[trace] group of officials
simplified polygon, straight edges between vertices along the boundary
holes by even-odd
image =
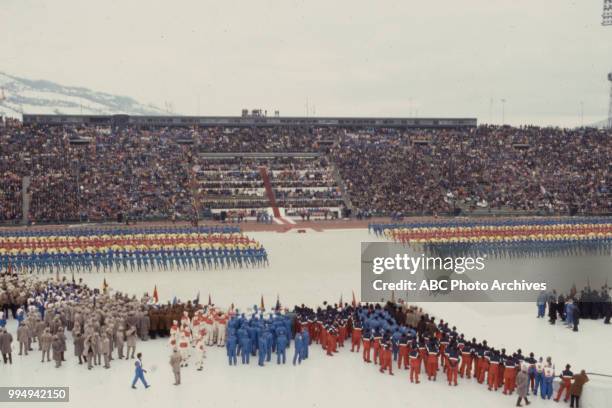
[[[555,324],[557,320],[561,320],[567,328],[572,328],[574,332],[578,330],[580,319],[603,320],[603,324],[610,324],[610,320],[612,315],[612,290],[606,284],[600,290],[592,289],[587,286],[578,293],[574,286],[567,295],[561,294],[557,294],[556,290],[549,292],[542,292],[539,294],[536,302],[537,306],[537,318],[544,318],[548,308],[548,315],[550,324]]]

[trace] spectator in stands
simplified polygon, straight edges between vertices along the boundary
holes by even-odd
[[[0,129],[0,222],[14,222],[22,219],[22,179],[28,175],[31,181],[28,192],[32,196],[28,216],[34,222],[57,222],[87,220],[116,220],[121,213],[133,220],[150,219],[191,218],[202,209],[259,210],[270,205],[260,174],[260,166],[268,168],[278,205],[287,208],[339,208],[343,203],[337,180],[343,180],[358,217],[366,218],[374,214],[395,216],[500,210],[552,214],[598,214],[612,211],[610,159],[612,155],[612,139],[609,132],[595,129],[521,128],[484,126],[474,129],[350,129],[338,127],[319,128],[156,128],[128,127],[114,131],[92,125],[28,125],[13,122]],[[236,152],[317,153],[323,156],[312,159],[288,157],[270,159],[235,157],[214,160],[202,155],[211,152]]]

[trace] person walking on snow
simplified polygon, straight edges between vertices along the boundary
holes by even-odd
[[[145,378],[144,375],[147,371],[143,369],[142,362],[142,353],[138,353],[136,357],[137,357],[136,361],[135,362],[135,374],[132,383],[131,387],[136,390],[136,384],[139,379],[145,387],[145,389],[149,388],[150,384],[147,383]]]

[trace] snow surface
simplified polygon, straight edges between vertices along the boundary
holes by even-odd
[[[256,365],[231,367],[227,365],[224,349],[209,348],[204,371],[198,373],[192,365],[182,370],[182,386],[174,387],[169,363],[170,350],[165,339],[137,343],[137,350],[144,354],[144,365],[151,388],[134,390],[129,387],[133,373],[133,362],[113,361],[109,370],[97,367],[89,371],[74,360],[71,340],[66,354],[68,360],[61,369],[55,369],[53,363],[40,364],[38,350],[29,356],[14,356],[13,366],[0,365],[1,386],[70,386],[70,403],[60,405],[74,407],[186,407],[204,405],[214,407],[341,407],[345,406],[432,407],[514,406],[517,399],[493,392],[471,381],[460,379],[459,387],[450,387],[440,378],[434,383],[409,384],[408,371],[394,369],[395,376],[383,375],[345,348],[333,357],[326,357],[318,346],[311,346],[309,359],[298,367],[269,364],[262,369]],[[267,308],[275,304],[277,292],[283,305],[291,307],[298,302],[316,306],[324,301],[337,302],[342,294],[344,301],[350,301],[352,289],[359,296],[360,274],[360,242],[376,240],[364,230],[328,230],[320,233],[309,230],[306,234],[266,232],[248,234],[263,243],[269,252],[271,264],[269,268],[253,269],[159,272],[117,272],[106,274],[79,274],[90,285],[100,288],[104,277],[112,288],[139,295],[146,291],[151,293],[156,283],[162,301],[171,300],[175,295],[184,300],[195,298],[198,291],[205,303],[210,292],[214,304],[227,305],[233,302],[242,310],[258,303],[263,294]],[[456,326],[469,337],[486,338],[491,344],[511,350],[521,347],[524,351],[552,357],[558,371],[569,361],[575,372],[583,368],[589,372],[610,373],[611,358],[608,351],[612,335],[612,327],[603,325],[600,321],[582,321],[579,334],[535,318],[535,305],[530,303],[422,303],[424,309]],[[590,408],[611,407],[612,379],[592,376],[586,387],[581,407]],[[538,398],[530,407],[559,406],[552,401],[543,401]],[[1,405],[23,407],[21,403]],[[15,332],[14,321],[10,331]],[[293,347],[287,354],[292,357]]]

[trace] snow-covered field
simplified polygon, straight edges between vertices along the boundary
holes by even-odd
[[[407,371],[394,371],[396,376],[383,375],[346,349],[331,358],[325,356],[317,346],[311,347],[310,358],[299,367],[270,365],[262,368],[251,362],[250,366],[228,367],[223,349],[209,349],[203,372],[197,372],[193,366],[183,369],[181,386],[175,388],[168,360],[170,353],[165,340],[138,342],[137,350],[143,353],[151,389],[130,390],[133,362],[114,361],[111,369],[96,368],[90,372],[73,360],[71,343],[67,355],[69,359],[61,369],[55,369],[52,363],[40,364],[38,351],[27,357],[15,356],[13,366],[0,365],[0,386],[70,386],[70,407],[181,407],[204,405],[214,407],[340,407],[344,406],[433,407],[514,406],[515,398],[487,391],[485,387],[466,380],[452,388],[440,379],[435,383],[410,384]],[[161,300],[166,301],[176,296],[184,300],[195,298],[198,291],[205,303],[210,292],[214,304],[227,306],[233,302],[242,310],[258,303],[263,294],[267,306],[272,306],[279,294],[282,305],[290,307],[299,303],[318,305],[324,301],[337,302],[342,294],[344,301],[350,301],[353,289],[359,297],[360,273],[360,242],[376,240],[364,230],[328,230],[324,232],[309,231],[305,234],[266,232],[248,234],[263,243],[269,252],[271,267],[260,269],[116,273],[79,275],[91,286],[100,287],[104,277],[112,288],[139,295],[157,285]],[[530,303],[423,303],[422,307],[434,315],[450,322],[468,337],[486,338],[490,344],[513,351],[520,347],[525,351],[552,357],[558,370],[569,361],[576,372],[583,368],[589,372],[612,373],[609,345],[612,341],[612,327],[603,325],[600,321],[582,321],[579,334],[535,318],[535,305]],[[585,389],[582,407],[602,408],[612,406],[612,378],[592,377]],[[557,406],[555,402],[538,400],[531,407]]]

